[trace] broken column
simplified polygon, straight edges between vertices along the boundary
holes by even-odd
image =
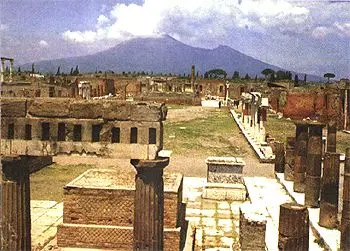
[[[336,152],[336,138],[337,126],[336,121],[330,121],[327,126],[327,152]]]
[[[298,250],[307,251],[309,248],[309,217],[307,208],[305,206],[295,203],[285,203],[280,205],[279,228],[278,249],[285,251],[294,251]]]
[[[159,158],[161,159],[149,160],[132,159],[131,163],[135,168],[137,172],[135,179],[135,188],[136,188],[134,204],[134,224],[133,228],[134,244],[134,250],[163,250],[164,245],[163,244],[164,198],[163,170],[169,163],[169,158]]]
[[[309,123],[309,136],[307,150],[307,166],[305,182],[305,205],[308,207],[318,207],[319,205],[320,186],[321,176],[322,152],[322,129],[324,125],[320,123],[316,122]]]
[[[294,181],[293,188],[294,192],[304,193],[305,189],[305,175],[307,164],[307,147],[309,135],[308,132],[308,124],[304,122],[300,121],[296,121],[295,123],[296,127],[296,135],[295,140],[296,138],[295,146],[294,177]]]
[[[1,230],[1,243],[0,250],[15,251],[21,250],[26,251],[31,251],[31,231],[30,208],[30,199],[29,176],[29,169],[25,162],[18,157],[2,157],[1,163],[2,165],[1,190],[1,198],[2,196],[1,207],[2,216],[1,223],[2,223]]]
[[[260,207],[256,205],[246,203],[242,205],[239,210],[240,214],[239,227],[239,239],[241,251],[248,251],[252,250],[257,251],[265,251],[265,247],[266,219],[266,214],[264,213],[265,209]]]
[[[350,250],[350,148],[346,148],[346,152],[344,170],[343,196],[343,205],[341,221],[341,225],[340,229],[341,233],[340,250],[343,251]]]
[[[320,210],[319,221],[319,225],[328,228],[335,228],[338,223],[337,219],[338,209],[339,184],[340,154],[336,153],[331,153],[327,152],[324,159],[323,172],[321,188]]]
[[[285,154],[284,176],[284,179],[287,181],[293,181],[294,179],[294,171],[295,153],[295,137],[287,137],[286,149]]]
[[[285,158],[285,154],[284,143],[282,142],[275,142],[275,162],[274,169],[276,173],[282,173],[284,172]]]

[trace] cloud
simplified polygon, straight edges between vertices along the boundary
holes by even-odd
[[[40,40],[39,42],[39,46],[42,47],[48,47],[48,42],[44,40]]]
[[[92,43],[99,40],[124,40],[136,36],[158,36],[165,33],[172,34],[177,37],[205,34],[213,37],[222,35],[234,29],[248,29],[259,32],[271,32],[280,34],[305,32],[309,27],[305,24],[309,22],[310,14],[308,9],[304,6],[298,6],[293,3],[282,0],[243,0],[239,3],[238,1],[216,0],[197,1],[181,0],[145,0],[142,5],[132,4],[116,4],[107,15],[100,15],[96,21],[96,30],[76,31],[68,30],[62,34],[65,40],[80,43]]]
[[[334,25],[337,29],[341,36],[342,35],[350,38],[350,22],[344,23],[335,22]]]
[[[321,26],[314,28],[314,30],[312,32],[312,36],[315,38],[320,39],[324,38],[329,35],[333,33],[333,29],[328,27],[322,26]]]
[[[9,28],[7,24],[0,23],[0,31],[7,31],[8,29]]]

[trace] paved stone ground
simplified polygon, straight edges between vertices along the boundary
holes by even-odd
[[[63,208],[63,203],[58,203],[55,201],[35,200],[31,200],[31,222],[32,250],[42,250],[56,235],[57,230],[57,226],[62,222]]]

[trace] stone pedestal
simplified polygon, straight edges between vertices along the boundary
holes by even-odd
[[[26,251],[31,251],[31,230],[30,205],[29,169],[25,162],[19,157],[6,157],[1,159],[3,177],[1,177],[1,193],[2,200],[0,200],[1,204],[1,230],[0,250],[15,251],[21,250]]]
[[[231,157],[209,157],[206,159],[207,167],[207,183],[203,191],[203,198],[208,199],[218,200],[239,201],[244,201],[246,197],[246,189],[243,183],[243,169],[245,162],[241,158]]]
[[[136,188],[134,204],[134,250],[164,250],[163,237],[164,211],[164,193],[163,170],[169,163],[169,158],[161,158],[163,159],[151,160],[131,160],[131,163],[137,171],[135,182],[135,188]]]

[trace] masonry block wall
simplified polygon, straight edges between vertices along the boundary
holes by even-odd
[[[164,104],[157,104],[145,102],[129,102],[114,100],[81,100],[52,98],[48,99],[43,98],[29,99],[6,98],[1,100],[2,105],[1,142],[1,152],[6,155],[24,155],[41,156],[61,154],[90,154],[118,158],[154,159],[163,146],[162,133],[167,110]]]

